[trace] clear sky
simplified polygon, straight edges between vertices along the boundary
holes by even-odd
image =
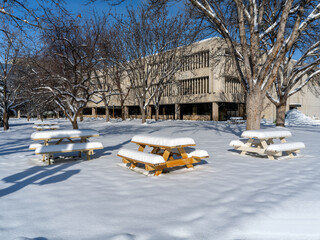
[[[111,11],[111,13],[116,14],[126,14],[126,8],[131,6],[135,8],[136,7],[140,5],[138,4],[142,4],[147,1],[145,0],[126,0],[122,2],[122,3],[115,6],[113,6],[109,3],[113,1],[96,0],[95,2],[88,4],[88,0],[65,0],[65,4],[66,8],[74,14],[76,15],[81,14],[82,17],[86,17],[89,14],[94,10],[98,12],[107,12]],[[171,4],[170,7],[169,11],[173,13],[184,8],[182,2],[178,2],[177,4]]]
[[[143,1],[139,0],[127,0],[120,4],[115,6],[111,6],[110,1],[109,2],[102,0],[96,0],[95,2],[91,3],[88,4],[88,0],[66,0],[65,3],[66,8],[70,11],[76,15],[80,14],[84,17],[92,11],[94,10],[100,12],[104,11],[107,12],[111,11],[113,13],[118,12],[116,13],[122,14],[126,12],[126,7],[132,6],[134,7],[138,5],[137,3],[141,3]]]

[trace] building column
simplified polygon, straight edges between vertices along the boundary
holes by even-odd
[[[59,111],[57,111],[56,116],[57,120],[58,119],[60,118]]]
[[[197,115],[197,106],[198,105],[194,104],[192,106],[192,115],[195,116]]]
[[[180,120],[181,111],[180,108],[180,104],[175,104],[175,120]]]
[[[94,107],[92,107],[92,117],[97,118],[97,109]]]
[[[219,107],[217,102],[213,102],[212,105],[212,120],[214,121],[218,121],[219,119]]]

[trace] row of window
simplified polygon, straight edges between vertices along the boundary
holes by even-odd
[[[209,67],[209,51],[201,51],[188,56],[185,56],[184,59],[182,69],[182,71],[185,71],[197,69]]]
[[[236,94],[237,93],[242,93],[243,91],[241,84],[238,78],[232,77],[226,77],[225,80],[225,92],[228,93]]]
[[[189,79],[180,81],[179,95],[185,95],[198,94],[209,93],[209,77],[207,76],[208,77],[204,77]]]
[[[173,87],[177,85],[173,84],[170,84],[164,87],[163,94],[161,95],[165,97],[177,95],[186,95],[203,94],[210,93],[209,88],[209,78],[207,75],[206,77],[194,78],[190,79],[182,80],[179,81],[179,86],[175,87]],[[243,90],[240,82],[238,78],[228,76],[228,77],[225,78],[225,93],[237,94],[238,93],[243,93]],[[153,86],[152,87],[151,92],[155,92],[156,85],[155,85]],[[178,89],[178,92],[175,90]]]

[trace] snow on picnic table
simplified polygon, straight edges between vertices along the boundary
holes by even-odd
[[[11,129],[6,132],[0,131],[0,239],[100,239],[123,240],[136,239],[140,240],[181,239],[302,239],[320,239],[320,163],[319,158],[320,154],[319,141],[320,126],[305,125],[288,127],[292,134],[289,141],[303,141],[306,146],[297,157],[292,159],[285,157],[272,161],[264,157],[242,156],[229,146],[229,142],[240,138],[245,125],[230,125],[224,122],[166,121],[141,125],[139,120],[105,123],[103,119],[88,119],[80,124],[80,128],[93,128],[101,134],[90,141],[100,141],[105,148],[97,151],[90,161],[75,161],[67,160],[48,166],[36,166],[38,156],[28,149],[29,144],[37,142],[30,139],[33,123],[22,120],[11,120]],[[196,148],[207,150],[210,156],[193,169],[179,168],[156,177],[141,174],[124,167],[116,153],[122,148],[137,149],[137,145],[129,142],[135,134],[149,134],[173,137],[192,137],[196,143]],[[60,120],[61,129],[71,129],[69,122]],[[263,124],[263,128],[274,127]]]

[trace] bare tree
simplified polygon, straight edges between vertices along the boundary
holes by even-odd
[[[61,109],[72,124],[74,129],[78,128],[77,118],[89,101],[94,101],[92,96],[100,91],[97,89],[92,89],[95,83],[96,77],[94,73],[97,69],[99,59],[96,58],[96,48],[99,36],[96,28],[92,28],[92,22],[87,22],[82,25],[77,21],[70,18],[65,19],[61,17],[51,20],[52,26],[51,30],[46,32],[43,37],[45,46],[42,57],[37,60],[37,68],[40,73],[41,79],[41,84],[38,89],[41,90],[46,90],[46,94],[50,94],[56,103]]]
[[[320,5],[319,1],[315,1],[281,0],[277,1],[255,0],[227,0],[221,1],[211,0],[188,0],[191,11],[198,14],[201,18],[206,20],[211,27],[226,41],[236,69],[246,94],[247,129],[259,129],[261,120],[262,104],[268,90],[277,77],[280,66],[284,60],[293,44],[305,33],[310,24],[315,24],[320,17]],[[151,0],[152,4],[164,5],[171,0]],[[269,39],[271,33],[275,35],[276,39]]]
[[[10,34],[8,30],[1,33],[2,37],[0,47],[0,107],[3,117],[3,126],[4,130],[9,130],[9,120],[10,112],[14,112],[14,111],[18,104],[16,100],[21,90],[20,85],[17,80],[18,77],[14,74],[15,69],[17,64],[17,60],[22,46],[20,41],[17,36]]]
[[[122,113],[122,119],[125,120],[124,109],[124,104],[129,94],[131,89],[129,85],[125,80],[125,71],[122,66],[126,65],[125,51],[123,42],[121,39],[120,29],[117,23],[110,26],[106,16],[104,16],[101,21],[98,21],[99,26],[101,29],[100,39],[98,47],[98,50],[100,58],[103,59],[100,63],[100,70],[103,74],[104,77],[100,79],[100,86],[105,88],[109,94],[101,93],[103,94],[99,96],[104,98],[106,109],[106,121],[109,121],[110,116],[108,106],[110,100],[112,96],[119,101],[121,107]]]
[[[99,70],[94,72],[95,76],[95,81],[93,86],[95,89],[99,89],[102,91],[97,92],[94,96],[97,100],[95,101],[96,103],[103,102],[105,107],[105,116],[106,122],[110,122],[110,117],[109,104],[112,96],[119,95],[118,91],[115,89],[112,78],[111,80],[110,78],[109,71],[112,71],[112,68],[103,68]]]
[[[320,41],[307,48],[297,61],[292,59],[297,49],[297,45],[295,43],[292,48],[289,52],[289,57],[284,60],[283,64],[280,65],[279,74],[277,78],[274,82],[273,92],[268,91],[267,96],[272,103],[276,106],[276,126],[285,126],[285,120],[286,106],[288,98],[298,92],[310,82],[314,78],[320,73],[319,65],[320,63]],[[276,97],[272,94],[275,92]],[[305,40],[303,44],[306,44]]]
[[[175,74],[182,67],[182,57],[186,51],[187,45],[194,40],[189,33],[191,22],[183,16],[179,15],[173,18],[169,18],[166,9],[162,9],[158,11],[151,11],[147,6],[139,8],[138,12],[137,10],[128,10],[128,19],[121,22],[121,27],[122,39],[124,43],[125,59],[122,59],[118,65],[125,69],[127,77],[130,81],[132,90],[139,105],[142,117],[142,123],[146,122],[146,110],[155,99],[156,94],[159,97],[163,88],[163,85],[172,80]],[[155,101],[157,107],[159,102]]]

